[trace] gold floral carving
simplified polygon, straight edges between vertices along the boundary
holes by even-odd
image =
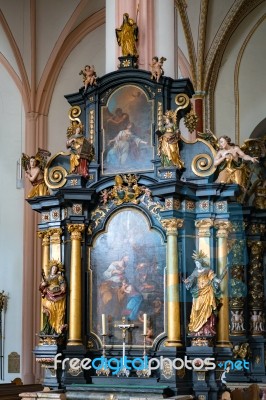
[[[192,133],[196,128],[198,120],[198,116],[197,115],[194,111],[195,110],[191,109],[190,112],[185,115],[184,120],[184,125],[186,126],[190,133]]]
[[[195,225],[197,229],[198,227],[198,233],[199,237],[209,237],[211,236],[210,229],[213,225],[213,220],[209,218],[210,219],[206,219],[200,220],[195,221]]]
[[[241,309],[244,307],[245,301],[246,291],[245,287],[246,287],[245,283],[244,274],[244,266],[242,265],[233,265],[231,269],[231,282],[230,280],[231,293],[230,306],[233,308]]]
[[[215,220],[214,222],[214,226],[217,230],[217,235],[216,233],[217,238],[227,238],[230,232],[232,227],[230,222],[229,221],[221,220]]]
[[[89,113],[89,129],[90,139],[89,139],[91,144],[95,143],[94,142],[95,130],[95,112],[94,110],[90,110]]]
[[[182,219],[172,218],[170,219],[165,219],[161,221],[163,227],[167,232],[168,235],[173,234],[177,234],[178,229],[182,228],[183,226],[184,220]]]
[[[248,245],[250,248],[250,255],[249,274],[249,278],[248,282],[249,286],[249,305],[251,310],[263,310],[264,306],[264,285],[263,263],[264,243],[260,241],[249,241]]]
[[[164,123],[163,118],[163,107],[162,102],[158,102],[157,111],[157,129],[161,131],[163,127]]]
[[[231,262],[233,265],[238,264],[243,264],[244,260],[243,261],[244,251],[244,247],[245,241],[243,240],[235,240],[231,250],[232,252],[232,260]]]

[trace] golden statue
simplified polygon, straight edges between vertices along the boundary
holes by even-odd
[[[212,336],[216,334],[215,327],[215,313],[217,309],[217,299],[220,294],[220,285],[221,279],[218,279],[214,271],[210,268],[209,263],[205,260],[207,256],[201,251],[199,252],[194,252],[192,258],[194,259],[196,267],[190,276],[183,280],[188,290],[189,288],[193,298],[192,308],[190,316],[190,321],[188,327],[190,334],[197,336]]]
[[[50,260],[49,264],[50,270],[48,276],[45,276],[43,271],[42,280],[39,289],[42,294],[43,327],[42,326],[41,334],[46,335],[57,335],[61,334],[66,327],[64,322],[65,318],[66,298],[66,282],[63,273],[63,268],[62,264],[58,261],[54,260]]]
[[[47,159],[51,154],[49,151],[39,148],[35,156],[30,157],[23,153],[22,154],[22,166],[25,170],[25,174],[26,178],[30,181],[33,187],[28,194],[27,198],[32,198],[38,196],[44,196],[49,195],[49,191],[47,186],[44,180],[44,169],[47,163]]]
[[[121,46],[122,54],[124,56],[133,56],[138,57],[138,55],[136,47],[136,42],[138,39],[138,28],[136,23],[133,19],[129,18],[129,14],[128,13],[124,13],[123,18],[123,22],[120,28],[116,28],[116,35],[117,41],[119,46]]]
[[[83,176],[84,178],[89,179],[89,175],[88,166],[94,156],[94,150],[93,146],[85,137],[82,132],[83,130],[83,126],[80,121],[74,120],[71,124],[67,131],[67,136],[68,138],[66,143],[66,147],[70,149],[70,165],[69,174],[78,174]]]
[[[231,140],[228,136],[224,136],[219,137],[218,142],[220,149],[217,153],[214,162],[214,166],[218,167],[219,173],[217,180],[214,182],[221,183],[237,184],[246,189],[247,187],[250,173],[248,167],[242,160],[246,161],[250,161],[253,163],[258,163],[258,157],[252,157],[244,153],[240,148],[240,147],[231,142]]]
[[[165,113],[164,118],[165,121],[163,129],[159,132],[158,154],[161,159],[161,163],[163,167],[175,166],[179,169],[182,169],[184,166],[184,162],[181,160],[179,150],[180,131],[177,127],[176,122],[176,115],[174,111],[170,110]]]

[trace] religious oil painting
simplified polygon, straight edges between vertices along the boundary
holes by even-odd
[[[145,92],[139,87],[135,85],[124,85],[115,91],[109,98],[106,106],[102,106],[101,111],[102,142],[101,144],[102,166],[102,174],[114,174],[126,172],[145,171],[153,170],[153,165],[152,161],[154,152],[152,144],[152,132],[153,100],[149,100]]]
[[[150,228],[147,218],[139,211],[128,208],[115,214],[110,220],[104,233],[100,234],[96,239],[91,252],[91,274],[92,294],[91,298],[92,322],[92,331],[101,338],[102,330],[102,314],[105,314],[106,322],[107,345],[122,345],[122,332],[118,325],[122,323],[123,316],[132,327],[128,333],[126,343],[130,345],[143,345],[144,314],[147,314],[147,336],[146,345],[151,346],[158,335],[164,332],[164,295],[165,251],[165,244],[159,232]]]

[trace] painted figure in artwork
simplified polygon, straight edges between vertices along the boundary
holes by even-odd
[[[212,336],[216,334],[215,323],[216,318],[215,315],[217,309],[218,299],[220,295],[220,283],[221,281],[210,267],[209,263],[206,260],[206,255],[201,251],[199,252],[194,252],[193,257],[196,266],[192,274],[183,281],[187,289],[189,289],[193,297],[192,308],[190,316],[190,321],[188,327],[190,334],[196,336]]]
[[[136,161],[140,159],[141,153],[142,145],[146,146],[149,144],[134,134],[134,126],[132,123],[128,123],[126,129],[122,130],[112,139],[108,143],[111,147],[108,151],[106,160],[108,165],[120,167],[121,166],[133,166]]]
[[[26,178],[30,181],[33,187],[28,194],[27,198],[32,198],[38,196],[44,196],[49,195],[49,191],[47,186],[44,180],[44,167],[45,169],[47,158],[52,154],[48,151],[39,148],[35,156],[30,157],[23,153],[22,154],[22,165],[25,170],[25,174]]]
[[[242,161],[250,161],[253,163],[258,163],[258,157],[252,157],[244,153],[240,148],[240,147],[231,142],[231,139],[227,136],[221,136],[218,140],[218,142],[220,149],[217,153],[214,162],[214,166],[218,167],[219,173],[216,183],[233,183],[238,184],[245,189],[247,188],[247,184],[249,176],[248,166]]]
[[[161,159],[161,163],[163,167],[175,166],[179,169],[182,169],[184,167],[184,163],[180,157],[179,147],[180,135],[180,131],[177,127],[176,122],[176,115],[174,111],[170,110],[165,113],[164,118],[165,123],[163,128],[161,131],[157,131],[159,137],[158,144],[158,154]]]
[[[129,18],[129,14],[128,13],[124,13],[123,18],[123,22],[121,26],[114,31],[116,31],[116,35],[117,41],[119,46],[121,46],[122,54],[124,56],[133,56],[138,57],[137,49],[136,47],[136,43],[138,39],[138,28],[136,22],[131,18]]]
[[[67,138],[66,147],[70,149],[70,165],[69,174],[78,174],[82,176],[87,179],[89,179],[89,172],[88,167],[90,163],[94,156],[94,150],[93,146],[85,137],[82,132],[83,130],[83,125],[78,121],[73,121],[67,132]]]
[[[166,59],[165,57],[161,57],[160,60],[156,55],[152,60],[152,64],[150,64],[151,75],[151,79],[153,79],[159,82],[160,78],[164,73],[163,66],[164,61],[166,61]]]
[[[108,114],[106,120],[106,129],[108,132],[110,139],[112,139],[122,130],[126,129],[130,121],[129,122],[129,117],[128,113],[124,112],[123,112],[122,108],[118,107],[117,107],[113,113],[112,113],[108,111]]]
[[[122,284],[126,278],[125,276],[126,270],[129,260],[128,254],[124,254],[121,259],[111,262],[107,269],[103,273],[103,280],[99,286],[99,290],[101,301],[102,307],[101,311],[106,314],[109,315],[109,314],[117,317],[121,316],[121,304],[125,296],[124,289]]]
[[[66,327],[64,320],[65,320],[66,298],[66,283],[63,272],[63,267],[60,262],[52,259],[49,263],[50,269],[48,276],[43,275],[41,283],[39,289],[42,294],[42,296],[43,328],[42,326],[41,334],[46,335],[59,335],[63,332]]]

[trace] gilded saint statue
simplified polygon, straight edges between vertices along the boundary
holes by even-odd
[[[214,160],[214,166],[216,166],[219,172],[218,177],[216,181],[218,183],[234,183],[240,185],[242,188],[247,189],[248,182],[249,176],[249,169],[247,165],[242,161],[250,161],[253,163],[258,163],[258,157],[252,157],[244,153],[236,144],[232,143],[230,138],[224,135],[218,139],[219,149]]]
[[[77,174],[83,176],[85,179],[89,179],[89,172],[88,167],[90,163],[94,156],[94,149],[93,145],[89,142],[83,134],[83,126],[80,121],[74,120],[71,124],[67,131],[67,138],[66,147],[70,149],[70,165],[69,174]]]
[[[64,320],[65,320],[66,298],[66,283],[63,272],[63,265],[58,261],[54,260],[50,260],[49,265],[50,268],[48,276],[45,276],[44,271],[43,273],[42,280],[39,289],[42,294],[42,304],[43,320],[43,324],[41,332],[42,335],[59,335],[65,330],[66,326]]]
[[[216,333],[215,327],[216,319],[215,313],[216,314],[218,302],[218,298],[220,295],[220,285],[221,279],[218,279],[216,275],[206,260],[206,256],[202,251],[198,252],[194,252],[192,257],[195,263],[195,268],[191,275],[184,280],[186,288],[190,290],[193,298],[192,307],[188,328],[190,335],[197,336],[214,336]]]
[[[131,18],[129,18],[129,14],[124,12],[123,17],[123,22],[120,28],[116,28],[116,35],[117,41],[119,46],[121,46],[122,54],[124,56],[133,56],[138,57],[138,51],[137,53],[136,43],[138,39],[138,27],[135,21]]]
[[[165,112],[164,119],[164,125],[162,129],[156,132],[159,136],[158,145],[158,154],[161,159],[161,165],[164,167],[175,166],[179,169],[184,168],[184,163],[180,157],[179,147],[180,135],[180,131],[177,126],[176,121],[176,115],[173,109]]]

